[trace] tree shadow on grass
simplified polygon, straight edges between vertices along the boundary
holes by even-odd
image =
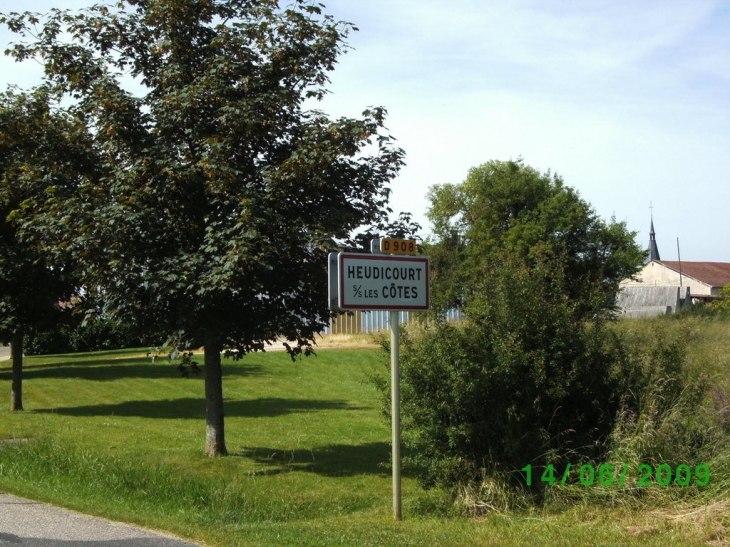
[[[205,400],[196,398],[179,398],[170,400],[130,401],[119,403],[57,408],[53,409],[39,409],[34,412],[84,417],[93,416],[111,416],[174,419],[205,419]],[[274,417],[295,413],[328,410],[357,410],[370,409],[370,407],[361,407],[352,405],[345,401],[278,398],[260,398],[248,400],[224,402],[224,412],[227,417]]]
[[[180,373],[177,369],[179,362],[171,362],[166,359],[153,363],[149,360],[145,363],[144,358],[132,357],[131,358],[111,359],[88,361],[72,361],[60,363],[32,365],[23,368],[23,376],[24,380],[43,379],[79,379],[95,381],[112,381],[124,378],[144,378],[149,379],[180,378]],[[226,363],[222,368],[224,377],[237,376],[250,376],[263,374],[263,366],[254,364],[245,364],[239,363]],[[0,373],[0,380],[10,380],[13,372],[9,369]],[[202,372],[197,378],[204,379],[204,368],[201,357],[198,361]]]
[[[390,442],[373,442],[360,445],[328,445],[311,449],[289,449],[258,447],[247,448],[242,452],[234,455],[252,460],[263,467],[252,473],[259,475],[270,475],[296,471],[306,471],[332,477],[361,475],[366,474],[386,476],[390,474],[389,464],[391,456]]]

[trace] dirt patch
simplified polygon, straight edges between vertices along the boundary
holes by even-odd
[[[375,349],[379,347],[377,339],[378,334],[327,334],[316,337],[315,351],[329,349]],[[270,345],[266,346],[265,351],[270,352],[285,351],[284,343],[286,339],[282,339]],[[196,355],[203,354],[203,348],[199,348],[191,351]],[[166,354],[160,354],[166,358]]]
[[[368,334],[327,334],[316,337],[315,351],[327,349],[373,349],[379,347],[377,342],[376,335]],[[287,341],[283,339],[282,340],[266,347],[266,351],[285,351],[283,343]]]
[[[377,348],[378,344],[374,335],[366,334],[326,334],[317,339],[317,348],[322,349],[349,349],[372,348]]]

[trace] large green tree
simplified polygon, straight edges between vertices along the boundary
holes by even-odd
[[[403,437],[412,449],[411,460],[419,466],[426,484],[482,486],[485,473],[519,480],[521,468],[528,464],[540,470],[551,464],[562,472],[569,463],[601,459],[618,412],[627,399],[635,369],[627,350],[604,324],[611,318],[619,281],[638,272],[645,255],[623,223],[603,222],[577,192],[549,173],[542,174],[518,161],[493,161],[471,170],[464,184],[436,186],[429,192],[434,238],[425,248],[431,259],[432,301],[439,312],[456,305],[467,317],[456,325],[440,321],[423,332],[405,332],[401,354]],[[535,479],[534,488],[543,484]]]
[[[12,371],[11,410],[23,410],[22,383],[23,349],[24,335],[31,331],[51,328],[57,325],[76,288],[71,263],[53,261],[48,253],[20,237],[18,212],[24,204],[44,199],[43,190],[46,186],[74,176],[75,170],[83,168],[85,147],[78,141],[79,134],[69,120],[52,112],[46,92],[42,88],[30,95],[9,90],[0,96],[0,342],[11,342],[13,366]],[[67,167],[73,164],[75,169],[69,171]]]
[[[390,192],[386,186],[402,165],[403,154],[383,131],[385,111],[380,107],[365,111],[361,119],[329,119],[323,112],[306,108],[325,95],[328,75],[346,46],[345,39],[352,26],[322,14],[320,4],[295,0],[285,9],[272,0],[133,0],[114,6],[96,6],[78,13],[53,10],[45,19],[28,13],[4,18],[5,23],[27,41],[16,43],[11,52],[19,60],[34,58],[45,65],[45,85],[59,100],[59,107],[86,124],[98,167],[78,184],[50,186],[47,200],[25,206],[25,235],[52,250],[76,257],[86,288],[102,291],[107,313],[132,319],[147,329],[175,331],[202,342],[205,350],[206,452],[210,455],[227,454],[224,436],[221,351],[227,349],[243,354],[284,336],[292,353],[309,350],[314,336],[328,323],[325,259],[334,239],[345,239],[353,229],[378,219]]]
[[[645,254],[635,242],[635,233],[628,231],[624,222],[604,222],[586,201],[556,174],[542,173],[519,161],[492,161],[472,169],[463,183],[438,185],[431,188],[428,197],[431,203],[427,216],[433,224],[434,239],[429,250],[433,263],[435,302],[442,307],[453,306],[463,308],[487,294],[491,281],[491,272],[496,271],[507,259],[533,266],[545,261],[561,262],[560,275],[564,276],[566,294],[573,301],[580,304],[578,311],[584,316],[611,311],[619,284],[623,280],[636,274],[643,263]]]

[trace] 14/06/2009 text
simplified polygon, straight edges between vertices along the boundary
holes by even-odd
[[[693,470],[689,465],[683,464],[678,465],[674,470],[667,464],[661,464],[654,468],[648,464],[639,464],[636,469],[637,475],[636,486],[643,487],[654,485],[667,486],[673,483],[679,486],[687,486],[692,483],[698,486],[705,486],[709,483],[711,474],[709,467],[705,464],[699,464]],[[590,464],[583,464],[578,470],[578,479],[583,486],[590,486],[597,482],[602,486],[610,486],[615,484],[619,487],[623,486],[629,471],[629,463],[616,467],[610,464],[601,464],[597,470]],[[540,480],[551,485],[555,484],[560,479],[560,485],[566,485],[574,466],[569,462],[561,473],[557,473],[552,463],[543,469]],[[532,486],[532,465],[529,464],[522,468],[525,473],[526,485]]]

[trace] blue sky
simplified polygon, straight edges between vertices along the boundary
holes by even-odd
[[[393,184],[392,208],[414,213],[428,234],[426,193],[431,185],[462,182],[470,168],[489,161],[521,158],[540,171],[555,171],[605,218],[615,217],[637,232],[640,245],[647,245],[651,202],[659,247],[663,259],[676,260],[679,237],[682,261],[730,261],[730,2],[711,0],[614,0],[610,1],[492,0],[324,0],[327,12],[360,28],[348,38],[353,49],[343,56],[332,76],[331,93],[319,107],[334,116],[357,116],[369,105],[383,105],[389,110],[388,127],[407,154],[407,165]],[[32,70],[14,66],[4,59],[0,63],[0,84],[30,82]],[[79,0],[24,0],[23,10],[44,11],[48,6],[77,7],[88,4]],[[14,2],[0,0],[0,11],[17,10]],[[0,44],[10,40],[6,31],[1,32]]]

